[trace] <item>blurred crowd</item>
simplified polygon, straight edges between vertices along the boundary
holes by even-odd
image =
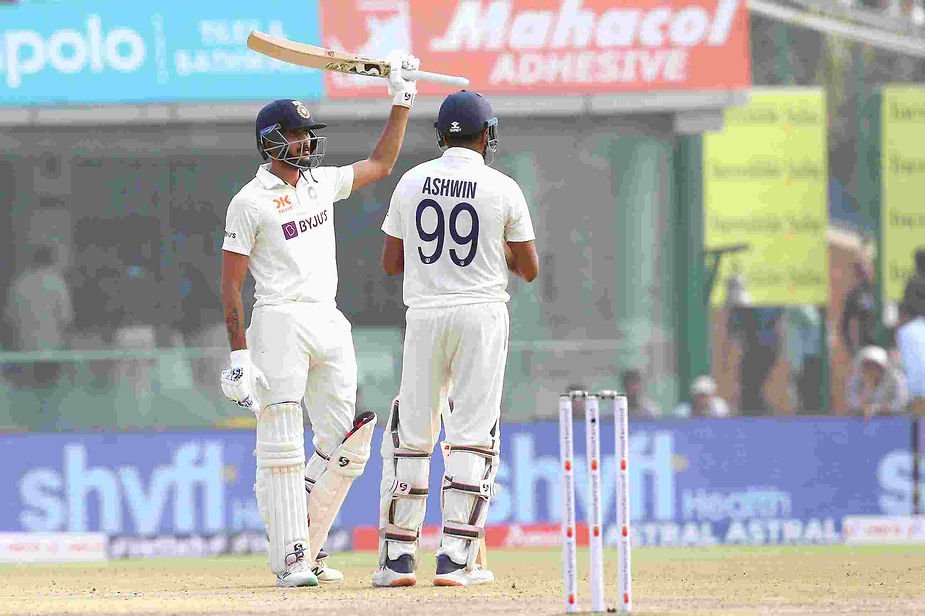
[[[9,416],[0,422],[31,429],[55,429],[87,425],[119,424],[120,413],[131,423],[148,413],[150,422],[157,422],[156,414],[169,406],[180,420],[188,416],[193,422],[195,406],[211,405],[201,393],[212,389],[225,354],[215,357],[203,353],[188,355],[188,349],[223,349],[227,344],[215,276],[206,276],[196,264],[204,262],[202,249],[196,245],[198,259],[187,259],[181,238],[175,238],[177,250],[171,263],[163,263],[157,242],[124,241],[125,235],[104,233],[82,247],[72,263],[66,246],[37,244],[25,255],[26,265],[11,279],[4,300],[2,336],[4,349],[21,353],[16,359],[0,363],[0,391],[5,391]],[[84,417],[67,417],[69,407],[93,410]],[[88,359],[84,352],[103,354],[101,360]],[[131,403],[133,412],[119,411]]]
[[[157,258],[128,256],[116,246],[93,242],[82,247],[77,262],[67,268],[60,250],[53,246],[39,245],[32,249],[26,266],[10,283],[5,302],[5,341],[10,349],[21,351],[45,351],[57,349],[108,349],[134,350],[179,346],[208,346],[225,344],[224,338],[213,335],[216,325],[223,335],[223,323],[216,276],[205,276],[195,260],[185,258],[185,251],[177,250],[172,266],[161,268]],[[48,384],[48,378],[30,379],[33,385]],[[51,375],[53,371],[46,367],[39,370]],[[157,254],[157,246],[147,252]]]
[[[721,396],[715,375],[703,374],[693,379],[686,396],[672,409],[662,409],[646,395],[646,382],[641,369],[626,369],[620,382],[634,417],[646,419],[775,415],[795,413],[818,414],[827,406],[823,398],[825,362],[831,357],[823,345],[840,344],[852,358],[848,378],[834,387],[844,387],[844,407],[832,411],[869,417],[910,412],[925,415],[925,248],[915,254],[915,273],[906,286],[895,325],[886,329],[878,319],[877,288],[869,266],[862,260],[853,265],[854,281],[837,316],[836,335],[826,336],[825,311],[816,306],[748,307],[743,293],[730,293],[734,303],[726,313],[726,342],[736,351],[723,353],[737,357],[735,388],[729,401]],[[110,349],[129,352],[174,348],[224,348],[226,343],[218,293],[213,281],[184,252],[201,250],[200,246],[186,246],[180,237],[172,275],[154,271],[151,261],[124,259],[117,248],[96,244],[86,247],[74,268],[63,268],[53,246],[39,245],[32,250],[27,267],[11,280],[5,299],[6,348],[23,352],[63,349]],[[40,392],[54,387],[75,363],[34,357],[22,363],[5,363],[3,379],[15,387]],[[150,358],[114,362],[90,375],[102,387],[107,381],[121,382],[136,393],[150,387],[158,362]],[[222,360],[187,362],[188,375],[179,377],[189,386],[210,387]],[[788,366],[789,411],[768,399],[771,371],[779,364]]]
[[[693,379],[687,398],[668,411],[663,411],[646,397],[642,373],[634,368],[622,373],[622,386],[627,395],[631,415],[642,419],[776,415],[821,413],[824,408],[823,391],[829,384],[824,377],[824,364],[831,351],[822,346],[840,344],[852,359],[848,377],[842,385],[845,389],[844,407],[832,409],[837,414],[857,415],[869,419],[878,415],[916,414],[925,416],[925,251],[924,247],[916,252],[914,276],[907,282],[894,326],[885,328],[878,319],[877,289],[868,264],[860,260],[853,265],[854,283],[846,297],[838,322],[837,338],[825,336],[824,311],[815,306],[771,307],[753,307],[739,304],[743,294],[732,293],[733,305],[728,311],[728,343],[736,347],[739,365],[735,367],[737,388],[735,408],[720,396],[717,382],[712,375],[700,375]],[[767,395],[772,371],[779,364],[787,365],[789,403],[787,409],[770,401]],[[732,288],[741,284],[741,280],[733,280]]]

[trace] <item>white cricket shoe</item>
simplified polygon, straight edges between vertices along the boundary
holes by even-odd
[[[327,561],[323,558],[319,558],[316,562],[315,567],[311,569],[319,583],[338,583],[344,581],[344,576],[342,572],[327,565]]]
[[[298,559],[287,567],[285,572],[277,575],[276,585],[279,587],[295,587],[318,586],[319,580],[304,559]]]
[[[372,583],[374,587],[406,587],[416,585],[416,576],[412,556],[409,554],[405,554],[394,560],[387,559],[385,566],[379,568],[372,576]]]
[[[433,581],[435,586],[469,586],[493,583],[494,579],[494,575],[490,570],[482,569],[480,565],[476,565],[472,570],[467,570],[465,565],[460,565],[451,560],[448,555],[439,555],[437,558],[437,565],[436,574]]]

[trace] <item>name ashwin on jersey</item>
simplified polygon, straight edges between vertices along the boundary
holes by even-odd
[[[472,181],[460,180],[454,180],[442,178],[435,178],[427,177],[424,182],[421,193],[439,196],[445,196],[469,199],[475,199],[477,183]]]

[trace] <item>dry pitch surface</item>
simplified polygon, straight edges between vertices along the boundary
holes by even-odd
[[[261,557],[124,561],[100,565],[35,566],[0,566],[0,614],[306,614],[421,615],[556,614],[562,612],[561,560],[558,550],[494,550],[489,556],[497,578],[495,585],[468,589],[436,588],[430,584],[434,560],[427,554],[419,571],[419,586],[407,589],[372,589],[368,581],[375,562],[374,554],[345,554],[331,560],[348,575],[346,584],[300,589],[276,589]],[[855,548],[828,546],[824,547],[748,548],[641,548],[634,552],[635,610],[639,614],[925,614],[925,548]],[[608,552],[608,603],[615,598],[615,558]],[[587,610],[587,552],[581,552],[582,606]]]

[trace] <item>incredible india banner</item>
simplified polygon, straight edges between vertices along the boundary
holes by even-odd
[[[619,91],[744,89],[750,85],[748,17],[744,0],[626,0],[617,4],[611,0],[447,0],[436,4],[433,0],[330,0],[320,3],[323,46],[373,57],[385,55],[391,48],[408,49],[421,58],[423,69],[469,77],[472,89],[491,94],[583,94]],[[325,74],[326,94],[332,98],[381,96],[381,83],[360,77],[330,73]],[[448,94],[446,86],[422,83],[418,87],[423,94]]]
[[[925,248],[925,152],[922,147],[925,142],[925,87],[885,87],[882,93],[882,135],[881,158],[882,197],[881,218],[882,248],[881,273],[886,301],[900,301],[906,284],[914,270],[914,254],[917,248]]]
[[[736,272],[742,276],[749,304],[759,306],[828,305],[828,256],[826,235],[828,226],[826,116],[823,92],[814,89],[753,90],[749,106],[725,110],[724,131],[704,136],[704,155],[705,243],[708,250],[746,243],[747,250],[723,257],[710,304],[721,305],[727,301],[726,282]]]

